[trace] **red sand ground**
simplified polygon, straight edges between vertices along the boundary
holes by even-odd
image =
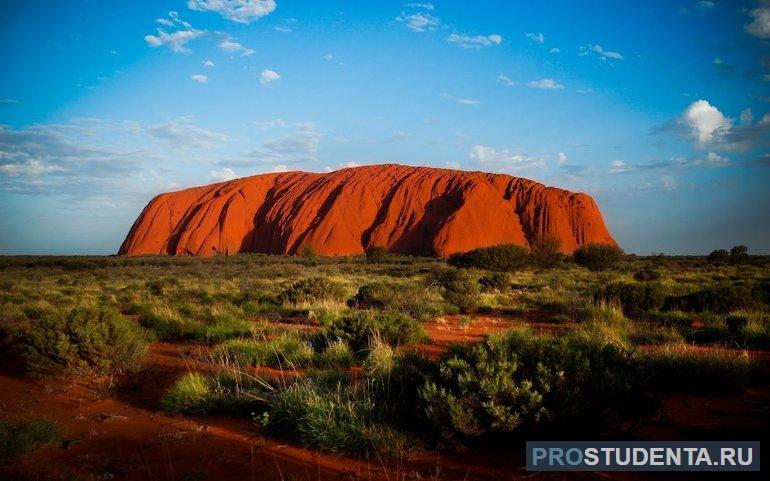
[[[127,379],[107,396],[101,396],[77,380],[67,386],[56,386],[33,380],[23,375],[23,367],[18,358],[6,356],[0,360],[0,413],[6,419],[43,415],[64,425],[68,432],[63,446],[45,448],[0,471],[0,476],[23,474],[60,476],[73,473],[85,478],[89,475],[98,475],[100,479],[135,480],[261,480],[450,479],[455,480],[530,479],[626,479],[629,475],[621,473],[586,474],[576,473],[526,473],[520,449],[508,446],[481,452],[473,451],[449,455],[425,454],[413,456],[406,464],[398,465],[377,459],[361,460],[319,453],[287,445],[262,436],[251,420],[220,417],[170,417],[157,412],[158,401],[167,388],[191,367],[189,358],[183,355],[189,345],[153,343],[144,370]],[[764,386],[726,397],[671,396],[664,399],[660,416],[635,434],[643,439],[758,438],[767,430],[770,387]],[[535,313],[526,321],[486,316],[477,317],[468,327],[459,326],[454,318],[425,325],[433,342],[425,347],[428,355],[437,355],[453,342],[478,342],[485,333],[524,324],[539,329],[555,328],[541,321]],[[770,353],[762,352],[756,355],[766,365],[770,364]],[[650,475],[636,473],[632,478],[652,479]]]
[[[326,174],[295,172],[265,174],[159,195],[148,204],[131,229],[118,253],[127,255],[164,254],[207,256],[254,252],[294,255],[307,245],[321,255],[356,255],[373,246],[381,246],[395,253],[448,255],[480,247],[508,243],[526,245],[542,234],[552,234],[559,238],[566,254],[587,243],[616,244],[606,227],[595,201],[588,195],[545,186],[530,180],[504,175],[388,164],[344,169]]]

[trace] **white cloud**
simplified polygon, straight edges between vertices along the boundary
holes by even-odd
[[[409,134],[403,131],[394,131],[392,135],[392,139],[396,141],[401,141],[406,140],[410,138]]]
[[[272,70],[268,69],[264,69],[260,75],[260,82],[263,86],[272,82],[280,79],[282,77],[278,73]]]
[[[214,67],[214,62],[210,60],[207,60],[203,62],[203,66],[210,68]]]
[[[713,10],[716,6],[715,2],[708,0],[702,0],[698,2],[697,2],[695,6],[696,9],[699,10],[704,11]]]
[[[611,163],[611,168],[609,171],[610,174],[614,174],[623,173],[631,170],[631,167],[621,160],[612,160]]]
[[[205,75],[201,74],[195,74],[190,77],[193,81],[194,81],[198,83],[207,83],[208,79],[209,78]]]
[[[397,21],[406,23],[407,28],[414,32],[434,31],[440,25],[441,21],[439,18],[425,12],[409,14],[402,12],[401,16],[395,17]]]
[[[244,46],[238,42],[233,41],[229,39],[226,39],[219,43],[219,48],[228,52],[235,53],[240,52],[240,55],[244,57],[249,56],[255,53],[253,50]]]
[[[613,51],[606,50],[600,45],[590,45],[586,46],[580,47],[579,51],[579,55],[587,55],[592,52],[598,54],[600,60],[605,60],[610,59],[619,60],[623,60],[624,58],[620,53]]]
[[[507,86],[512,86],[516,84],[516,82],[511,79],[507,76],[501,73],[496,77],[499,82]]]
[[[444,93],[443,92],[442,97],[458,104],[463,105],[475,106],[480,104],[480,101],[476,99],[462,98],[458,98],[451,95],[452,94]]]
[[[187,117],[180,117],[162,124],[153,125],[148,127],[147,131],[150,135],[166,142],[173,147],[178,149],[197,148],[207,148],[227,141],[227,136],[223,134],[211,131],[195,125],[191,123],[191,119]]]
[[[543,34],[541,33],[526,33],[525,36],[526,37],[533,41],[541,44],[545,42],[545,38]]]
[[[209,176],[209,180],[213,182],[222,182],[232,180],[238,178],[238,176],[232,169],[228,168],[224,168],[220,170],[214,170],[210,171]]]
[[[327,61],[331,61],[333,58],[333,54],[329,53],[326,53],[322,58]]]
[[[189,52],[189,49],[185,45],[192,40],[204,34],[204,31],[193,29],[176,31],[170,34],[162,29],[158,29],[158,36],[148,34],[143,39],[152,47],[166,46],[171,50],[178,53]]]
[[[277,31],[283,33],[291,33],[292,31],[291,27],[277,26],[272,27]]]
[[[689,105],[682,116],[682,121],[690,130],[691,135],[701,144],[706,144],[720,140],[723,135],[731,129],[732,125],[732,119],[726,117],[715,107],[705,100],[697,100]]]
[[[189,0],[187,4],[189,8],[193,10],[217,12],[226,19],[239,23],[248,24],[273,12],[276,8],[275,0]]]
[[[407,3],[404,7],[419,9],[424,9],[429,11],[433,11],[435,6],[431,3]]]
[[[564,89],[564,85],[561,84],[550,78],[542,78],[544,79],[534,80],[528,83],[527,86],[534,88],[546,90],[559,90]]]
[[[504,149],[500,150],[490,147],[476,144],[472,147],[469,153],[469,157],[470,161],[486,169],[516,172],[539,168],[546,166],[541,158],[532,157],[527,154],[509,151]]]
[[[263,141],[259,148],[247,154],[246,158],[227,161],[231,165],[273,164],[278,163],[285,165],[296,163],[316,161],[318,145],[322,135],[315,131],[307,128],[272,139]]]
[[[753,121],[753,114],[751,108],[745,108],[740,114],[740,121],[742,125],[750,125]]]
[[[67,169],[57,165],[44,165],[37,159],[29,159],[24,162],[4,164],[0,165],[0,174],[1,174],[11,177],[21,176],[34,177],[47,173],[56,172],[63,172]]]
[[[561,51],[561,49],[559,48],[554,47],[550,49],[549,52],[549,53],[553,54],[562,52]]]
[[[447,38],[447,42],[456,44],[464,48],[479,48],[494,45],[498,45],[502,42],[503,38],[502,36],[498,34],[470,36],[453,33]]]
[[[560,165],[564,165],[567,161],[567,155],[562,152],[558,152],[557,155],[557,164]]]
[[[770,7],[766,6],[763,6],[752,10],[749,13],[753,20],[749,24],[745,25],[745,31],[755,36],[762,38],[770,38]]]
[[[19,104],[19,101],[18,101],[14,99],[7,98],[3,98],[1,99],[0,100],[0,105],[8,105]]]
[[[696,165],[702,165],[720,167],[724,166],[729,165],[730,161],[729,159],[723,156],[717,154],[713,152],[708,152],[707,156],[702,159],[696,159],[693,163]]]

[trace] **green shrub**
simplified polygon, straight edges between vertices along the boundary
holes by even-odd
[[[479,248],[467,252],[454,254],[448,259],[448,263],[453,266],[460,268],[476,268],[497,271],[503,271],[510,272],[518,270],[526,266],[529,260],[527,248],[511,244],[502,244],[494,246]]]
[[[329,279],[322,277],[313,277],[301,280],[295,283],[281,294],[280,298],[281,302],[295,304],[309,303],[309,304],[326,301],[339,302],[345,300],[345,291],[342,285]]]
[[[647,369],[651,382],[650,387],[659,390],[692,394],[735,392],[745,387],[755,364],[746,353],[737,353],[733,350],[707,349],[681,345],[669,346],[643,354],[641,361]]]
[[[313,346],[293,331],[289,331],[277,337],[266,340],[251,340],[239,339],[231,340],[221,344],[214,349],[213,354],[215,358],[245,366],[266,366],[293,369],[307,366],[312,363],[314,355]]]
[[[559,266],[563,263],[565,255],[562,252],[562,242],[560,238],[553,234],[544,234],[539,236],[532,242],[530,255],[535,264],[541,267],[548,268],[554,268]]]
[[[389,259],[390,255],[386,248],[378,246],[374,246],[369,248],[365,252],[365,257],[367,262],[374,263],[380,263],[385,262]]]
[[[719,249],[711,252],[707,257],[708,262],[714,265],[724,265],[729,262],[730,256],[728,252],[724,249]]]
[[[510,289],[511,283],[510,275],[505,272],[492,272],[479,278],[478,282],[481,286],[483,292],[503,292]]]
[[[748,248],[744,245],[736,245],[731,248],[729,255],[729,263],[735,265],[748,263],[750,259],[748,252]]]
[[[364,371],[368,377],[379,377],[386,376],[391,372],[395,365],[396,353],[392,346],[376,338],[369,347],[369,350],[363,364]]]
[[[593,243],[582,246],[573,253],[573,258],[574,262],[593,271],[609,269],[616,266],[624,257],[624,253],[619,247],[611,245]]]
[[[114,308],[77,308],[68,312],[58,311],[46,315],[34,324],[25,341],[25,357],[28,365],[34,372],[51,374],[87,370],[94,370],[104,374],[121,373],[137,366],[147,349],[146,338],[141,328],[135,323],[122,317]]]
[[[16,421],[0,421],[0,463],[6,463],[18,457],[26,455],[46,445],[58,444],[62,438],[64,430],[60,425],[50,420],[28,419]]]
[[[479,303],[479,294],[480,290],[478,282],[471,275],[464,271],[458,270],[450,270],[443,273],[438,279],[439,283],[443,288],[442,297],[449,303],[455,306],[462,312],[471,312],[477,308]]]
[[[601,287],[594,296],[596,302],[604,302],[608,304],[617,303],[622,307],[624,313],[629,316],[646,317],[649,312],[659,310],[663,305],[666,298],[664,290],[660,284],[648,282],[641,283],[616,282],[611,284]]]
[[[349,305],[360,308],[388,310],[406,312],[419,319],[434,317],[441,314],[442,309],[429,299],[425,289],[413,284],[396,283],[392,282],[379,281],[361,286],[356,295],[348,301]]]
[[[709,312],[723,314],[738,310],[752,308],[757,304],[752,287],[745,285],[719,284],[682,296],[670,296],[665,299],[663,309],[668,311],[673,310],[695,312]]]
[[[215,317],[207,323],[199,325],[191,331],[190,337],[199,342],[204,342],[210,344],[214,344],[222,342],[226,340],[251,336],[253,332],[251,323],[230,314],[223,314]]]
[[[476,436],[486,433],[503,433],[557,425],[570,426],[574,429],[599,429],[608,422],[632,419],[649,413],[649,401],[642,393],[642,375],[630,356],[613,345],[580,336],[538,337],[529,331],[513,330],[489,337],[480,344],[454,347],[439,362],[439,375],[435,380],[427,382],[421,392],[427,418],[443,436]]]
[[[648,268],[644,268],[634,273],[634,279],[641,282],[647,282],[656,281],[660,279],[662,275],[658,271]]]
[[[359,351],[369,346],[373,339],[377,338],[392,346],[414,342],[420,340],[425,335],[419,323],[412,317],[402,313],[387,311],[360,311],[337,319],[324,326],[319,334],[321,341],[328,345],[337,340],[343,340],[354,350]]]
[[[154,332],[160,340],[178,340],[190,338],[200,327],[198,322],[182,316],[178,310],[167,304],[150,303],[139,308],[139,321],[142,326]]]
[[[634,344],[639,345],[654,345],[682,343],[684,341],[681,331],[675,328],[658,326],[651,326],[634,324],[628,336],[630,341]]]

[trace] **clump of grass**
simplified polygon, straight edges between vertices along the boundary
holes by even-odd
[[[465,271],[454,269],[446,271],[437,277],[437,282],[443,287],[442,296],[447,302],[457,307],[462,313],[473,312],[479,305],[479,297],[480,289],[478,281],[472,276]]]
[[[364,371],[369,378],[387,376],[393,369],[395,364],[396,354],[394,348],[377,338],[373,340],[368,353],[363,363]]]
[[[610,303],[618,303],[622,308],[626,315],[637,317],[646,317],[648,312],[659,310],[664,304],[666,293],[661,284],[652,282],[617,282],[606,285],[600,288],[595,295],[595,300]]]
[[[733,392],[744,388],[750,380],[750,376],[757,366],[746,351],[737,353],[733,350],[712,348],[704,349],[681,344],[679,345],[669,345],[645,353],[641,359],[642,364],[647,368],[652,388],[666,391],[699,394],[724,393]]]
[[[135,323],[122,317],[114,308],[99,307],[101,308],[77,308],[70,311],[56,311],[44,316],[34,324],[25,341],[25,358],[31,370],[39,374],[56,374],[90,370],[103,374],[119,374],[136,367],[148,348],[145,335],[141,328]]]
[[[504,292],[510,289],[511,283],[511,278],[509,274],[505,272],[491,272],[480,277],[478,281],[483,292]]]
[[[295,332],[289,331],[273,338],[257,340],[249,339],[239,339],[231,340],[221,344],[214,349],[213,354],[214,358],[226,360],[245,366],[267,366],[293,369],[308,366],[313,362],[314,350],[310,343]]]
[[[220,413],[232,415],[248,415],[264,408],[266,395],[272,388],[266,383],[256,378],[234,375],[229,371],[224,371],[215,376],[194,372],[186,374],[175,383],[165,394],[160,403],[160,409],[169,414],[186,414],[195,415]]]
[[[190,333],[190,337],[198,341],[213,344],[221,342],[230,339],[245,337],[250,337],[253,333],[253,327],[251,323],[243,319],[236,317],[231,314],[224,314],[213,318],[209,323],[197,325]]]
[[[318,363],[324,366],[344,368],[350,367],[354,362],[354,354],[347,342],[341,339],[337,339],[329,343],[321,353],[317,357]]]
[[[168,340],[185,339],[191,337],[196,330],[200,328],[200,324],[188,318],[184,318],[178,310],[169,304],[161,302],[151,302],[143,306],[139,307],[140,321],[142,326],[153,331],[160,340]]]
[[[25,419],[16,421],[0,421],[0,463],[5,463],[17,458],[28,454],[44,446],[58,444],[61,440],[64,433],[63,427],[55,422],[43,419]]]
[[[641,324],[633,324],[628,335],[630,342],[637,345],[652,345],[673,344],[682,343],[684,338],[680,330],[675,328]]]
[[[348,343],[352,349],[359,351],[365,348],[376,338],[391,345],[398,345],[418,341],[424,337],[424,333],[418,321],[408,315],[399,312],[379,311],[360,311],[337,319],[324,326],[319,335],[318,341],[323,344],[341,339]]]
[[[442,310],[441,306],[432,300],[429,292],[424,288],[413,283],[400,283],[379,281],[361,286],[358,292],[348,303],[352,306],[360,308],[396,311],[407,313],[418,319],[427,319],[441,314]]]

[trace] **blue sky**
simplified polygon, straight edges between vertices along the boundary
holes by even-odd
[[[389,162],[507,173],[594,195],[612,232],[627,252],[704,253],[743,242],[755,253],[770,253],[770,3],[753,1],[619,2],[399,2],[244,0],[194,0],[167,2],[92,1],[16,2],[0,10],[0,254],[114,254],[140,210],[157,193],[246,175],[283,170],[328,171],[347,166]]]

